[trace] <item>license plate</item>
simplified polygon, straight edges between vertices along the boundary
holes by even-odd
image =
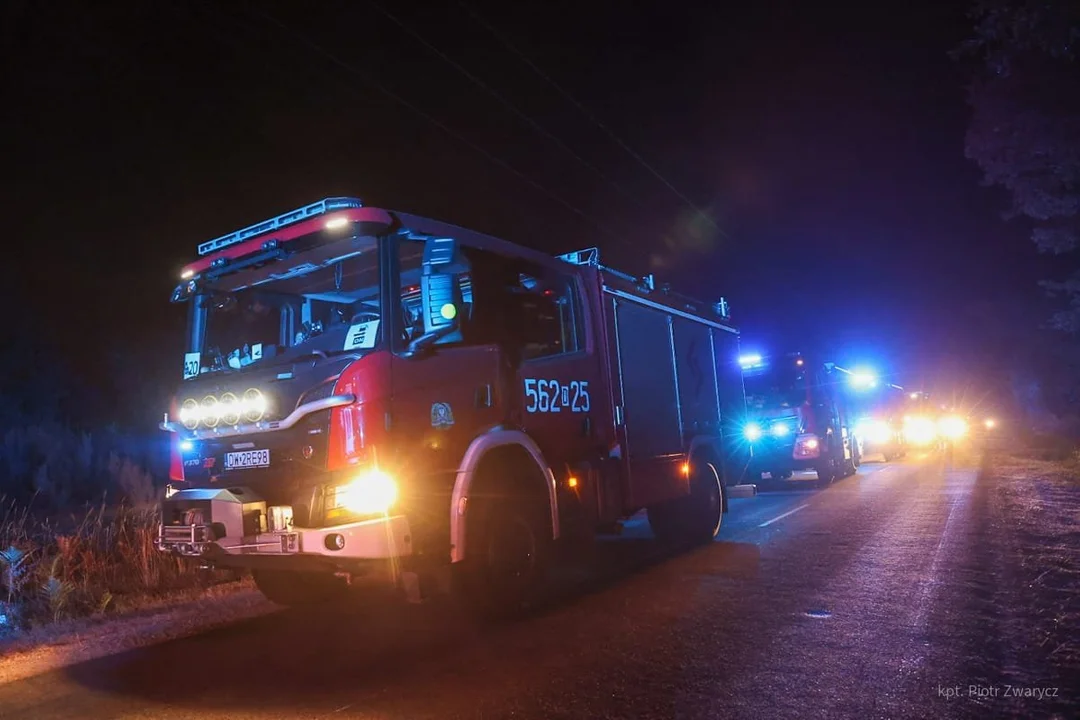
[[[267,448],[262,450],[256,450],[226,453],[225,460],[225,466],[227,470],[267,467],[270,465],[270,452]]]

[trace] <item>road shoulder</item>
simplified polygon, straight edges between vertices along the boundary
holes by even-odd
[[[267,600],[249,583],[233,583],[204,590],[196,597],[181,597],[168,600],[157,606],[122,615],[84,619],[41,628],[0,644],[0,686],[79,663],[162,642],[192,635],[227,624],[275,612],[278,608]]]

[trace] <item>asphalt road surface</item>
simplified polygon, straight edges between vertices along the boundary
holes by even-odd
[[[479,627],[444,608],[353,602],[314,613],[282,612],[191,637],[87,663],[0,687],[0,717],[55,718],[559,718],[992,717],[1005,712],[995,701],[969,698],[973,661],[995,651],[991,632],[966,610],[979,600],[979,523],[983,493],[974,467],[951,467],[944,458],[923,456],[900,463],[864,465],[858,474],[821,491],[800,482],[733,503],[717,543],[668,558],[661,556],[641,518],[631,521],[622,537],[603,541],[570,577],[556,601],[534,616],[496,627]],[[1039,717],[1041,707],[1034,701],[1022,714]]]

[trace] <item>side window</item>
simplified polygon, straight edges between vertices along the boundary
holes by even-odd
[[[422,241],[401,239],[398,244],[398,256],[402,321],[402,341],[406,343],[423,333],[423,325],[420,288],[424,245]],[[473,302],[472,297],[472,285],[470,275],[462,275],[459,280],[462,292],[463,306],[459,316],[462,328],[461,333],[448,336],[439,340],[436,344],[447,345],[475,342],[472,338],[471,323]]]
[[[580,297],[574,277],[542,269],[528,268],[536,274],[524,272],[519,275],[520,285],[515,291],[524,295],[521,305],[521,320],[524,342],[523,353],[524,359],[535,359],[576,352],[584,348],[584,337]]]
[[[574,277],[512,257],[466,246],[462,249],[472,267],[470,273],[460,276],[463,306],[459,313],[461,332],[443,339],[440,344],[482,345],[501,342],[512,343],[521,349],[523,359],[535,359],[582,350],[585,343],[581,300]],[[424,244],[417,240],[400,240],[398,247],[401,309],[403,324],[402,341],[408,342],[423,332],[419,286]]]

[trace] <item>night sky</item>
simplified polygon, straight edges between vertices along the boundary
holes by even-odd
[[[947,56],[971,28],[964,3],[850,4],[828,11],[806,2],[741,4],[588,2],[384,3],[394,19],[367,2],[176,2],[147,3],[5,3],[4,164],[12,181],[4,195],[9,234],[4,289],[17,297],[24,319],[92,384],[134,360],[149,378],[179,373],[182,316],[167,298],[199,242],[329,195],[356,195],[369,204],[431,216],[556,253],[599,244],[606,263],[636,273],[652,271],[693,296],[730,298],[747,347],[766,351],[826,343],[843,359],[872,361],[905,383],[955,377],[995,353],[1005,316],[1033,317],[1041,312],[1035,282],[1045,273],[1022,224],[1003,222],[1004,193],[979,185],[979,170],[963,156],[968,71]],[[584,113],[469,14],[470,8],[589,112]],[[417,34],[498,94],[480,88],[409,32]],[[710,211],[716,231],[693,208]]]

